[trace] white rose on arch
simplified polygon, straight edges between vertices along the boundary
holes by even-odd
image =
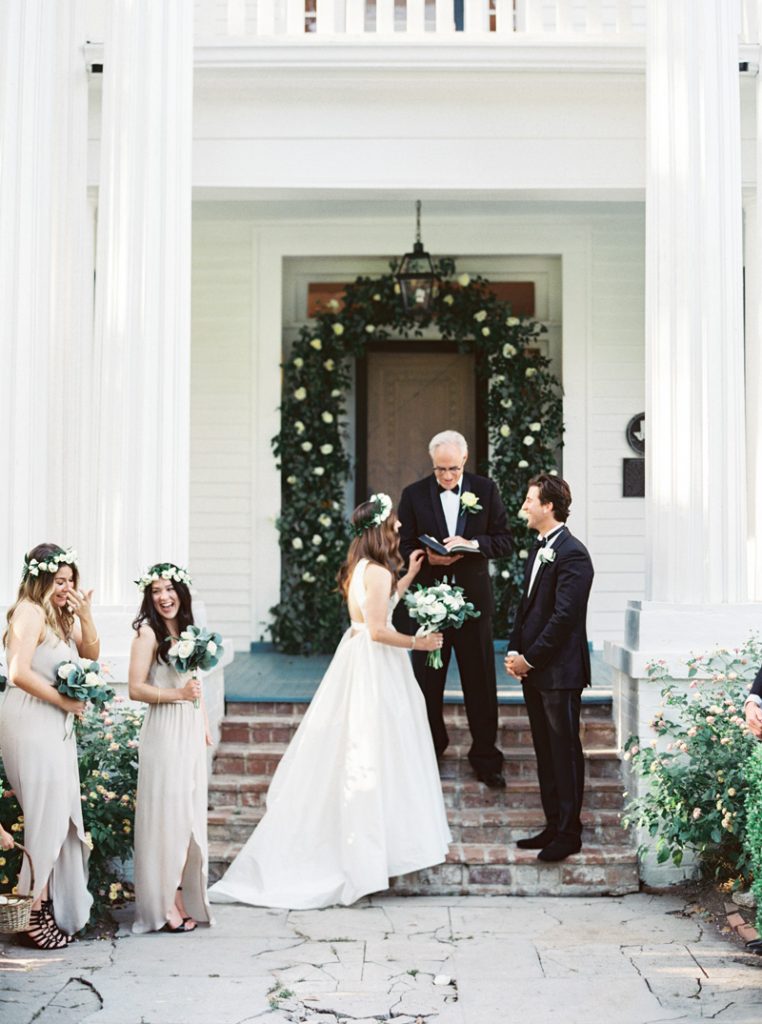
[[[480,323],[487,319],[487,310],[480,310],[474,314],[474,320]]]
[[[300,387],[294,391],[293,396],[297,401],[304,401],[307,396],[307,389],[304,387]]]
[[[526,435],[523,439],[523,444],[526,446],[532,446],[535,442],[535,438],[531,435]]]
[[[328,411],[322,411],[321,418],[324,423],[329,424],[333,423],[334,419],[333,414]]]
[[[301,550],[303,547],[303,543],[302,538],[296,537],[292,539],[292,547],[296,550]]]
[[[322,348],[322,340],[319,338],[315,338],[310,341],[310,346],[317,351],[320,351]]]
[[[539,432],[541,429],[541,423],[536,421],[529,425],[530,431],[535,432]]]
[[[501,436],[505,438],[509,437],[511,432],[510,426],[506,424],[502,424],[499,430]]]

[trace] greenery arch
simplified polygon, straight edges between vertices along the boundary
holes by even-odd
[[[524,562],[533,539],[518,514],[530,475],[543,471],[554,472],[563,433],[561,387],[549,369],[549,361],[531,349],[547,328],[532,319],[512,317],[509,305],[494,296],[486,279],[457,273],[452,260],[442,260],[437,268],[442,281],[431,319],[421,323],[403,311],[394,272],[377,278],[361,277],[347,287],[342,304],[334,302],[318,314],[313,325],[302,327],[288,362],[284,363],[280,432],[271,440],[282,476],[282,511],[278,523],[282,563],[281,601],[271,611],[270,633],[277,648],[287,653],[332,652],[346,623],[346,615],[335,589],[335,576],[349,544],[349,532],[342,498],[352,468],[344,446],[342,426],[350,380],[350,359],[361,355],[368,340],[417,337],[433,319],[442,339],[455,341],[460,351],[479,353],[477,365],[489,381],[487,403],[489,466],[471,467],[494,478],[506,505],[515,541],[514,554],[495,563],[496,637],[507,636],[523,578]]]

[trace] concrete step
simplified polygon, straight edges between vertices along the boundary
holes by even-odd
[[[285,742],[261,742],[256,744],[224,742],[220,744],[215,755],[213,771],[220,774],[259,775],[272,775],[287,747]],[[621,770],[619,752],[612,748],[585,749],[586,773],[588,778],[619,778]],[[528,778],[536,775],[535,758],[532,748],[528,746],[515,746],[502,749],[505,758],[504,773],[506,778]],[[467,759],[468,747],[450,746],[440,761],[440,774],[443,779],[453,778],[469,779],[474,777],[474,772]]]
[[[637,857],[633,849],[627,846],[584,846],[580,853],[556,864],[546,864],[538,861],[535,851],[523,851],[500,844],[470,844],[454,843],[450,849],[446,863],[392,880],[391,891],[401,895],[524,895],[528,896],[621,894],[637,891],[639,887]],[[241,843],[211,841],[209,847],[209,872],[210,882],[218,879],[241,848]]]
[[[302,718],[309,705],[309,701],[290,701],[286,702],[262,701],[227,701],[226,706],[226,718],[249,717],[259,719],[272,716]],[[593,691],[588,689],[583,692],[583,701],[581,709],[581,718],[611,718],[611,701],[610,694],[607,698],[593,699]],[[444,704],[444,716],[446,722],[467,721],[465,706],[460,702]],[[499,715],[501,719],[517,716],[526,717],[526,708],[522,700],[515,703],[499,703]]]
[[[443,779],[442,784],[445,807],[463,810],[502,807],[532,810],[541,808],[539,788],[536,777],[509,779],[504,790],[489,789],[473,777],[469,779]],[[233,807],[262,807],[272,777],[264,775],[213,774],[209,781],[209,806],[213,809]],[[586,779],[584,806],[590,810],[622,811],[623,802],[621,778],[594,777]]]
[[[498,806],[490,808],[448,809],[448,819],[454,841],[465,844],[488,844],[513,845],[518,839],[539,831],[544,825],[544,814],[540,808]],[[208,833],[210,841],[244,843],[264,814],[264,807],[217,806],[208,814]],[[619,811],[585,809],[582,816],[586,841],[596,845],[620,846],[627,836],[621,825],[621,815]]]
[[[225,717],[221,725],[221,740],[225,743],[252,744],[267,743],[288,743],[302,720],[302,714],[284,715],[269,714],[265,715],[237,715]],[[587,748],[611,748],[616,744],[615,727],[610,715],[599,714],[583,717],[581,725],[582,745]],[[532,746],[530,726],[526,715],[513,714],[500,717],[498,740],[499,747]],[[459,747],[470,745],[471,740],[467,722],[461,717],[452,717],[448,724],[448,731],[451,745]]]

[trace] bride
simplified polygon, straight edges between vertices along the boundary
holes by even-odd
[[[442,645],[442,634],[414,637],[398,633],[391,624],[392,609],[422,567],[423,551],[412,553],[407,574],[394,584],[401,564],[398,535],[400,525],[388,496],[380,493],[356,508],[350,519],[355,535],[338,576],[339,589],[347,602],[351,622],[296,733],[274,775],[267,797],[265,815],[221,880],[209,889],[213,902],[237,901],[270,908],[309,909],[354,902],[364,895],[388,888],[389,879],[443,862],[451,839],[423,697],[414,676],[406,649],[432,650]]]

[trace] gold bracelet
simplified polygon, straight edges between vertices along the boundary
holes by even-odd
[[[99,642],[99,638],[97,633],[93,640],[84,641],[84,637],[82,641],[83,646],[91,646]]]
[[[415,650],[415,643],[416,637],[414,633],[411,638],[411,650]]]

